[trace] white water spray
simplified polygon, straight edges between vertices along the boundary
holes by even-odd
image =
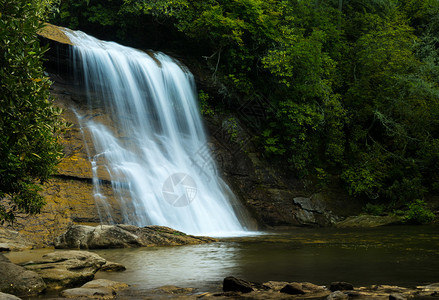
[[[110,124],[105,125],[93,120],[82,120],[83,127],[91,134],[95,150],[91,155],[95,186],[95,196],[101,220],[108,223],[113,222],[112,209],[106,202],[98,175],[104,171],[110,176],[114,193],[118,199],[124,222],[139,226],[152,225],[168,226],[192,234],[233,235],[247,230],[244,218],[238,217],[242,212],[242,207],[228,187],[217,175],[217,169],[210,153],[199,112],[193,77],[188,70],[169,57],[161,53],[150,54],[111,42],[100,41],[79,31],[65,32],[73,43],[73,53],[80,65],[76,67],[82,75],[87,89],[90,105],[103,107],[110,118]]]

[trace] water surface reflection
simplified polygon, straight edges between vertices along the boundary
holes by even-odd
[[[195,287],[211,289],[217,287],[222,278],[235,273],[239,266],[242,260],[240,247],[234,242],[229,243],[216,243],[204,245],[185,246],[177,247],[160,247],[148,248],[100,250],[95,252],[109,260],[122,263],[127,267],[126,271],[119,273],[98,273],[96,278],[104,278],[119,281],[127,282],[141,289],[145,289],[165,285],[176,285],[184,287]]]
[[[227,239],[218,243],[192,246],[102,250],[94,251],[109,260],[126,264],[127,271],[120,273],[98,273],[97,277],[127,282],[141,289],[145,289],[169,284],[188,287],[195,287],[206,290],[218,290],[223,278],[231,275],[253,281],[263,282],[270,280],[295,281],[308,281],[318,284],[325,284],[337,280],[349,281],[355,285],[394,284],[407,287],[439,281],[439,238],[438,227],[399,226],[357,230],[323,229],[295,229],[284,232],[268,233],[264,235]]]

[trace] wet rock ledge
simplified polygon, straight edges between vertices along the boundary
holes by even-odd
[[[87,251],[67,250],[62,250],[53,252],[43,255],[40,260],[30,261],[18,265],[11,262],[4,256],[0,253],[0,292],[5,293],[0,295],[0,299],[19,299],[14,296],[25,297],[30,297],[39,295],[47,291],[62,290],[68,288],[81,288],[70,290],[65,290],[60,294],[64,297],[71,298],[71,294],[78,296],[80,292],[86,297],[91,296],[101,298],[99,295],[110,296],[112,297],[116,295],[115,290],[128,287],[127,284],[102,280],[93,280],[97,271],[111,272],[116,271],[124,271],[125,267],[119,264],[108,261],[96,254]],[[16,296],[6,295],[12,294]]]
[[[126,225],[120,224],[118,225],[100,225],[95,227],[83,225],[73,225],[69,227],[67,231],[55,239],[54,244],[55,248],[62,249],[91,249],[114,248],[146,247],[157,246],[172,246],[198,244],[214,242],[218,241],[216,238],[188,235],[182,232],[163,226],[153,226],[139,227],[131,225]]]

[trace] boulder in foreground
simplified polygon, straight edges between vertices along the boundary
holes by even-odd
[[[153,226],[139,227],[132,225],[121,225],[100,225],[95,227],[82,225],[73,225],[63,234],[56,238],[54,242],[55,248],[66,249],[91,249],[114,248],[144,247],[153,246],[170,246],[196,244],[208,243],[217,241],[217,239],[206,237],[187,235],[185,233],[163,226]]]
[[[27,269],[31,270],[39,274],[46,283],[48,288],[53,289],[58,289],[68,287],[75,287],[80,285],[93,279],[95,274],[106,262],[106,260],[94,253],[83,251],[56,251],[43,256],[41,260],[28,262],[22,265]]]
[[[42,278],[35,272],[31,271],[7,261],[5,258],[0,261],[0,292],[8,293],[20,296],[31,296],[36,295],[40,293],[46,289],[46,285]],[[0,299],[3,299],[2,296],[0,296]]]

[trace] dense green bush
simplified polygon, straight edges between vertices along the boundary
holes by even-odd
[[[363,213],[371,215],[380,216],[385,215],[386,213],[387,208],[386,207],[384,204],[377,204],[367,203],[363,209]]]
[[[37,213],[44,204],[44,198],[37,192],[41,190],[41,184],[48,179],[62,155],[61,147],[58,143],[58,135],[63,125],[58,119],[61,110],[54,107],[49,95],[50,80],[43,75],[42,57],[45,51],[39,44],[37,32],[43,25],[40,21],[45,15],[48,2],[35,0],[0,0],[0,159],[0,221],[13,222],[16,212]]]
[[[408,205],[408,209],[405,214],[404,219],[405,222],[415,224],[424,224],[432,222],[435,218],[435,216],[433,212],[427,208],[426,203],[422,200],[417,199],[412,202]]]

